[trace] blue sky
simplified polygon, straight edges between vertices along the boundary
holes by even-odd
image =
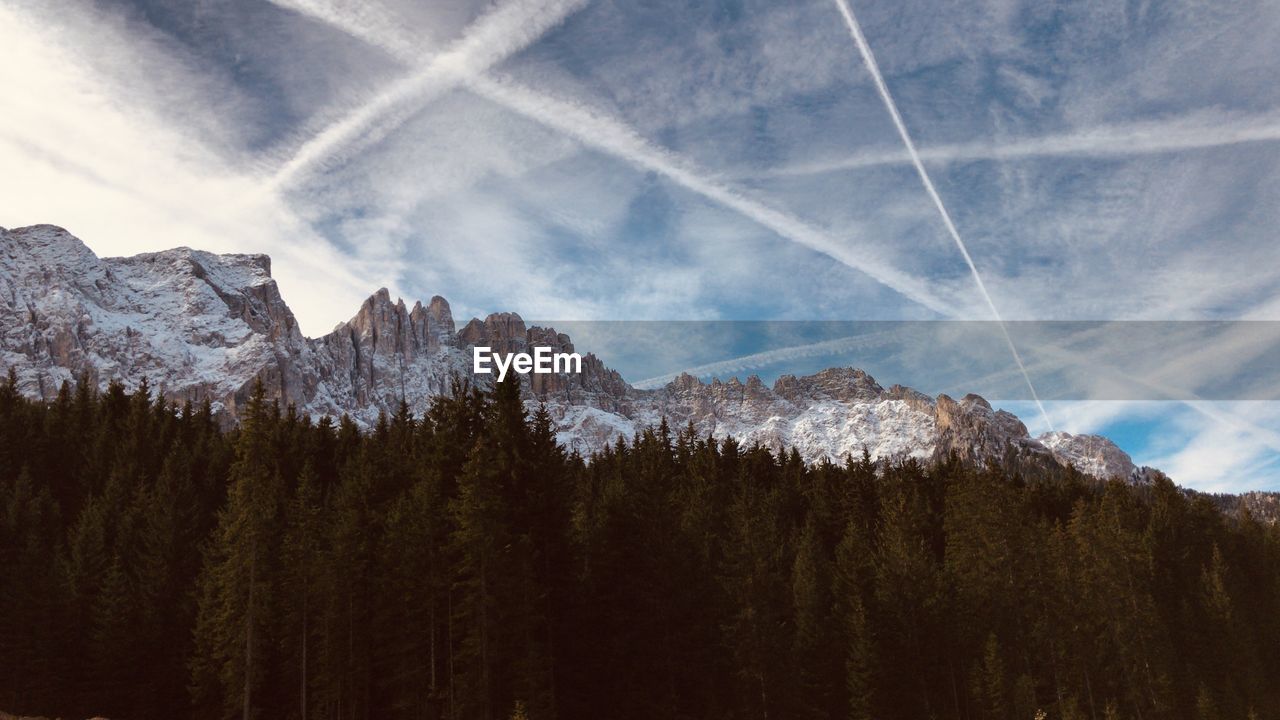
[[[186,245],[217,251],[268,252],[283,290],[308,334],[323,334],[379,285],[411,299],[446,295],[460,317],[510,309],[529,317],[581,320],[748,320],[991,319],[1088,320],[1280,319],[1280,49],[1280,5],[1269,2],[851,2],[847,6],[878,63],[886,88],[990,297],[990,305],[921,181],[841,8],[842,1],[679,3],[590,0],[417,1],[399,0],[0,0],[0,86],[0,225],[60,223],[104,256]],[[1279,486],[1280,414],[1268,404],[1169,405],[1158,413],[1124,402],[1023,411],[1032,429],[1115,430],[1134,455],[1199,488]]]

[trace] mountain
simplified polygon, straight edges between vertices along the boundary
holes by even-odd
[[[132,389],[146,379],[153,390],[175,401],[208,401],[229,424],[259,378],[273,396],[313,416],[346,414],[366,427],[404,401],[416,409],[448,390],[454,376],[471,376],[471,346],[484,345],[509,353],[543,345],[559,352],[575,352],[571,338],[550,328],[528,327],[516,313],[497,313],[456,326],[448,301],[438,296],[409,307],[382,288],[367,299],[353,317],[319,338],[305,338],[271,275],[271,260],[265,255],[219,255],[183,248],[122,258],[99,258],[71,233],[52,225],[0,230],[0,366],[13,369],[24,395],[51,399],[63,382],[85,377],[101,388],[113,379]],[[842,458],[868,450],[874,458],[909,456],[925,459],[950,451],[979,462],[1011,453],[1066,465],[1099,477],[1145,482],[1151,470],[1136,468],[1128,455],[1104,437],[1056,432],[1033,439],[1018,418],[975,395],[930,397],[897,384],[885,389],[861,369],[833,368],[805,377],[784,376],[768,387],[757,377],[706,382],[685,374],[655,391],[634,388],[590,353],[583,353],[582,374],[524,376],[522,381],[530,404],[545,402],[557,423],[560,442],[585,454],[666,419],[673,427],[692,423],[700,433],[778,448],[796,447],[807,460]],[[474,381],[486,386],[493,376],[481,375]]]

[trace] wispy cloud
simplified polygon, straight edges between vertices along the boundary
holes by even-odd
[[[918,148],[918,156],[923,162],[944,165],[968,162],[1001,162],[1056,157],[1116,158],[1169,153],[1280,141],[1280,117],[1272,115],[1244,115],[1216,111],[1197,113],[1183,117],[1116,125],[1107,125],[1040,137],[1023,137],[974,142],[930,145]],[[791,177],[897,165],[908,165],[913,162],[909,153],[899,147],[865,151],[837,159],[787,165],[756,172],[741,173],[742,178]]]
[[[770,366],[812,358],[824,358],[896,344],[901,341],[901,333],[894,331],[880,331],[822,341],[777,348],[690,367],[679,371],[649,378],[633,383],[636,388],[649,389],[661,387],[686,374],[701,378],[710,376],[717,377],[746,372]]]
[[[334,317],[347,316],[368,291],[370,279],[391,276],[385,265],[344,258],[277,199],[262,194],[256,180],[245,174],[228,157],[222,142],[204,143],[208,137],[145,103],[122,102],[128,89],[146,78],[169,73],[159,84],[211,89],[213,104],[226,97],[208,77],[192,74],[190,63],[157,40],[150,40],[109,13],[64,7],[58,16],[76,35],[59,37],[46,16],[0,6],[0,46],[5,47],[6,62],[0,64],[0,84],[9,91],[0,114],[0,201],[0,225],[13,226],[50,222],[68,227],[101,254],[129,254],[186,245],[217,252],[273,252],[275,276],[309,332],[328,330]],[[86,64],[82,55],[86,46],[103,56],[100,63]],[[214,110],[197,104],[188,110],[195,115]],[[230,127],[234,118],[225,115],[214,122]]]
[[[1247,415],[1222,410],[1221,406],[1250,408],[1280,404],[1272,402],[1211,402],[1199,396],[1194,385],[1237,362],[1243,365],[1261,344],[1271,348],[1275,333],[1259,335],[1243,329],[1230,332],[1219,353],[1205,353],[1200,342],[1194,341],[1180,353],[1176,348],[1164,347],[1165,354],[1144,353],[1145,367],[1136,371],[1119,367],[1120,363],[1106,362],[1106,356],[1117,351],[1125,352],[1126,348],[1092,348],[1088,351],[1071,349],[1070,344],[1096,338],[1106,326],[1079,333],[1063,342],[1039,342],[1034,345],[1035,354],[1047,359],[1041,361],[1046,373],[1071,369],[1085,375],[1087,380],[1100,385],[1117,381],[1125,386],[1142,388],[1140,395],[1149,393],[1170,403],[1180,403],[1214,424],[1246,436],[1272,452],[1280,453],[1280,432],[1250,421]],[[1193,378],[1191,385],[1166,378],[1171,375],[1181,375],[1183,380]],[[1134,358],[1129,357],[1122,365],[1133,368]],[[1238,358],[1232,357],[1233,348],[1244,355]]]
[[[847,0],[835,0],[843,18],[847,25],[878,91],[890,115],[922,184],[938,212],[948,233],[962,256],[983,299],[999,326],[1009,350],[1044,420],[1052,429],[1052,424],[1039,398],[1029,373],[981,276],[966,245],[919,155],[914,142],[880,71],[877,61]]]
[[[871,248],[837,238],[787,213],[771,207],[708,177],[670,153],[653,145],[622,123],[573,101],[550,97],[501,78],[486,76],[470,78],[467,86],[478,94],[533,120],[562,131],[588,146],[611,154],[643,169],[659,173],[692,191],[739,213],[777,233],[781,237],[821,253],[865,274],[913,301],[945,317],[956,317],[961,313],[951,304],[936,296],[928,280],[912,276],[892,266]]]
[[[1274,465],[1279,457],[1275,450],[1275,433],[1264,428],[1280,425],[1280,408],[1277,403],[1211,403],[1198,407],[1198,415],[1181,415],[1162,425],[1154,448],[1140,461],[1160,468],[1181,484],[1211,492],[1233,492],[1245,488],[1267,487],[1274,490],[1278,485]]]
[[[830,0],[746,1],[740,13],[700,4],[471,0],[430,4],[407,0],[276,0],[272,3],[190,3],[177,0],[9,0],[0,4],[0,87],[0,225],[58,222],[105,255],[186,245],[217,251],[269,252],[285,293],[308,333],[323,333],[379,284],[411,296],[447,295],[461,313],[500,310],[574,318],[891,319],[987,315],[985,304],[901,142]],[[865,3],[851,2],[920,158],[1002,316],[1010,319],[1279,318],[1280,264],[1273,231],[1280,223],[1280,91],[1271,80],[1280,70],[1280,6],[1255,0],[1233,5],[1171,0],[1142,14],[1084,3],[1069,7],[1008,4]],[[1215,351],[1192,348],[1174,362],[1138,365],[1150,379],[1178,386],[1189,369],[1214,368]],[[949,365],[956,372],[972,360],[1004,369],[999,387],[1017,388],[1020,376],[995,335]],[[1067,360],[1038,353],[1010,326],[1038,389],[1047,395]],[[1222,339],[1221,371],[1266,360],[1248,336]],[[668,355],[637,377],[716,359],[703,352]],[[1208,429],[1219,421],[1188,407],[1186,427]],[[871,367],[886,383],[912,380]]]
[[[485,71],[504,55],[490,51],[485,62],[473,62],[460,49],[456,58],[442,64],[438,57],[358,112],[316,137],[275,175],[275,184],[284,183],[301,169],[330,154],[351,138],[367,134],[370,121],[390,114],[393,123],[404,113],[393,111],[406,97],[420,100],[463,81],[468,89],[518,114],[565,133],[588,146],[621,159],[644,170],[660,173],[683,187],[755,221],[784,238],[821,253],[863,273],[925,308],[947,317],[963,316],[963,311],[935,295],[928,280],[905,273],[878,255],[871,247],[840,240],[794,216],[749,197],[693,168],[675,155],[650,143],[623,123],[576,102],[546,95]],[[407,44],[387,30],[388,40],[355,17],[350,18],[329,11],[315,16],[348,30],[354,36],[369,40],[408,63],[415,59],[403,50]],[[490,32],[471,32],[461,44],[469,49]],[[505,27],[514,13],[503,13],[495,26]],[[535,37],[528,28],[524,38]]]
[[[272,190],[286,187],[317,167],[342,160],[345,156],[382,138],[434,99],[456,86],[460,81],[486,70],[524,48],[586,4],[587,0],[516,0],[500,5],[475,21],[453,45],[434,56],[414,42],[411,36],[394,33],[385,16],[365,10],[362,3],[315,2],[288,0],[281,5],[312,15],[419,67],[364,104],[307,140],[273,173],[268,184]]]
[[[341,27],[343,31],[396,57],[421,57],[433,51],[418,35],[417,41],[407,35],[401,36],[390,32],[401,23],[399,18],[380,3],[366,0],[267,0],[273,4],[315,19],[328,25]]]

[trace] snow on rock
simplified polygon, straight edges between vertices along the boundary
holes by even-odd
[[[264,255],[217,255],[184,248],[126,258],[97,258],[81,241],[59,227],[41,226],[0,231],[0,367],[16,369],[22,393],[50,399],[62,382],[84,376],[101,388],[112,380],[134,389],[146,378],[153,389],[174,401],[208,401],[231,423],[256,380],[261,380],[272,396],[314,417],[347,415],[366,428],[404,402],[419,413],[458,379],[488,387],[493,376],[471,374],[471,346],[486,345],[506,353],[543,345],[559,352],[575,352],[571,338],[550,328],[528,327],[516,313],[497,313],[456,327],[448,301],[438,296],[410,307],[383,288],[369,297],[351,319],[320,338],[305,339],[271,276],[270,260]],[[586,455],[665,420],[676,430],[691,424],[701,437],[729,438],[778,450],[795,447],[805,459],[840,461],[867,451],[875,458],[911,457],[926,459],[949,451],[974,460],[1002,457],[1010,451],[1052,458],[1097,476],[1136,476],[1128,456],[1103,438],[1058,433],[1033,440],[1016,416],[994,409],[979,396],[933,398],[899,385],[884,389],[868,374],[855,368],[833,368],[805,377],[786,375],[768,387],[757,377],[703,382],[687,374],[654,391],[635,389],[593,355],[581,351],[582,374],[528,376],[522,379],[530,411],[544,403],[556,423],[559,442]]]
[[[268,365],[287,368],[303,349],[303,340],[291,312],[279,296],[266,256],[214,255],[184,248],[126,258],[97,258],[81,241],[60,228],[44,225],[0,232],[0,362],[17,370],[21,389],[31,396],[50,397],[64,380],[74,380],[85,374],[100,385],[113,378],[133,389],[145,378],[159,391],[175,398],[207,397],[222,405],[234,405],[234,395]]]
[[[1129,455],[1110,440],[1102,436],[1089,434],[1074,434],[1058,431],[1042,434],[1038,439],[1062,465],[1071,465],[1081,472],[1103,480],[1116,478],[1137,483],[1149,482],[1155,471],[1147,467],[1137,467]]]

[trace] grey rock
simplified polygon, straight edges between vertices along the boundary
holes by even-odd
[[[65,229],[45,225],[0,231],[0,366],[15,368],[23,394],[50,399],[62,382],[86,377],[101,388],[114,379],[133,390],[146,378],[151,388],[175,402],[208,400],[226,423],[232,424],[255,382],[262,381],[272,396],[308,415],[346,415],[366,428],[404,402],[419,413],[457,380],[489,386],[493,376],[471,374],[471,346],[486,345],[503,354],[539,347],[582,354],[582,373],[522,377],[528,407],[544,404],[556,421],[559,441],[585,455],[665,419],[675,430],[691,424],[699,435],[757,443],[778,450],[796,447],[806,459],[838,461],[869,451],[875,458],[914,457],[924,460],[952,452],[972,461],[1001,458],[1010,452],[1075,466],[1084,473],[1142,481],[1144,475],[1118,447],[1103,438],[1055,433],[1033,440],[1022,422],[977,396],[932,398],[899,384],[885,389],[863,370],[837,367],[808,376],[782,376],[769,388],[756,376],[704,382],[685,373],[658,390],[637,390],[594,355],[576,348],[570,337],[551,328],[530,326],[516,313],[498,313],[469,321],[458,331],[448,301],[438,296],[410,307],[383,288],[371,295],[351,318],[320,338],[305,339],[271,275],[271,261],[264,255],[217,255],[184,248],[123,258],[99,258]]]

